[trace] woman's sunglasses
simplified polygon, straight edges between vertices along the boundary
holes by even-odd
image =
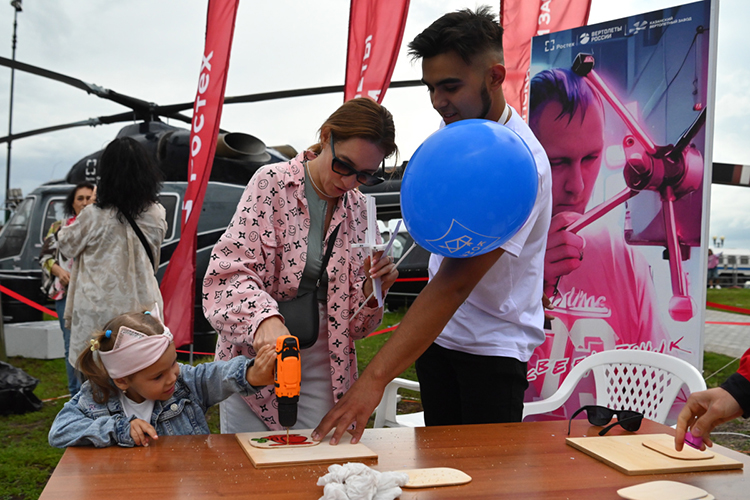
[[[614,410],[600,406],[590,405],[578,409],[571,417],[569,421],[568,435],[570,435],[572,420],[581,412],[586,411],[588,420],[592,425],[599,426],[604,426],[610,422],[614,416],[617,416],[617,422],[606,427],[599,432],[599,436],[604,436],[609,430],[618,425],[622,426],[626,430],[632,432],[639,430],[643,418],[643,414],[639,412],[628,410]]]
[[[331,151],[333,158],[331,167],[333,172],[343,176],[350,176],[355,175],[358,182],[361,184],[368,186],[373,186],[384,182],[384,179],[365,172],[360,172],[344,161],[336,157],[335,153],[333,132],[330,139]],[[385,164],[383,158],[383,170]]]

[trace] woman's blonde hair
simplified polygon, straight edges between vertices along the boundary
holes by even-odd
[[[377,146],[383,152],[385,157],[389,157],[398,152],[395,142],[395,127],[391,113],[384,107],[371,99],[361,97],[349,100],[332,113],[319,129],[319,142],[308,148],[318,155],[322,150],[323,143],[329,141],[332,132],[336,141],[343,141],[354,138],[359,138],[367,140]]]
[[[111,351],[114,346],[120,327],[124,326],[142,333],[148,336],[161,335],[164,331],[164,327],[158,319],[146,312],[132,312],[117,316],[106,324],[103,330],[95,332],[92,337],[92,346],[97,346],[93,349],[105,352]],[[110,397],[116,394],[117,390],[111,381],[110,377],[98,356],[94,356],[94,350],[88,347],[78,356],[76,367],[88,380],[92,390],[94,401],[101,404],[106,403]],[[107,331],[111,332],[107,337]]]

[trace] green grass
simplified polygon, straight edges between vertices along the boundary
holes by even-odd
[[[38,498],[49,477],[62,456],[64,450],[53,448],[47,442],[48,431],[56,415],[67,399],[45,402],[42,410],[21,415],[0,416],[0,500]],[[20,368],[41,381],[34,392],[40,399],[53,398],[67,393],[67,378],[63,359],[47,360],[40,360],[21,358],[11,358],[7,360],[14,366]]]
[[[704,357],[703,374],[708,388],[718,387],[722,383],[732,374],[736,372],[739,367],[740,360],[731,357],[715,353],[705,352]]]
[[[750,289],[743,289],[724,288],[720,289],[707,289],[707,301],[750,310]],[[716,308],[708,308],[712,310]]]

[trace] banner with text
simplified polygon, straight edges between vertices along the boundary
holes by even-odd
[[[503,85],[504,96],[507,102],[520,113],[523,119],[527,119],[529,68],[531,56],[531,41],[532,37],[582,26],[588,23],[591,0],[500,0],[500,23],[504,30],[503,47],[506,70],[506,79]]]
[[[194,105],[190,139],[190,152],[188,170],[188,181],[182,208],[180,241],[171,258],[160,285],[164,301],[164,320],[174,335],[176,347],[192,343],[194,322],[197,227],[215,153],[222,109],[236,16],[239,0],[209,0],[208,7],[205,48],[200,67],[197,92]]]
[[[386,2],[375,0],[351,0],[344,101],[357,97],[370,97],[380,104],[390,83],[401,45],[409,7],[409,0],[393,0]]]

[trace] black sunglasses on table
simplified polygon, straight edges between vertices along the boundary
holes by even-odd
[[[341,159],[337,158],[335,154],[333,133],[331,131],[331,140],[330,138],[331,151],[333,158],[331,167],[333,172],[343,176],[348,176],[355,175],[358,182],[361,184],[368,186],[373,186],[384,182],[384,179],[369,173],[359,171]],[[384,166],[384,159],[383,161],[383,168]]]
[[[609,423],[614,416],[617,416],[617,422],[606,427],[599,432],[599,436],[604,436],[609,430],[618,425],[622,426],[626,430],[632,432],[639,430],[643,417],[642,413],[630,410],[613,410],[602,406],[590,405],[578,409],[571,417],[569,421],[568,435],[570,435],[572,420],[581,412],[586,411],[589,423],[596,426],[603,426]]]

